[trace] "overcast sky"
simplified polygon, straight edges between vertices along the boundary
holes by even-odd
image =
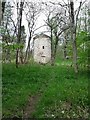
[[[38,19],[36,24],[36,28],[44,24],[44,20],[46,19],[44,14],[42,12],[40,16]],[[35,2],[41,2],[39,1],[46,2],[50,1],[55,2],[60,2],[65,3],[63,2],[67,3],[69,1],[67,0],[34,0],[32,1]],[[27,22],[24,14],[23,16],[23,17],[22,21],[23,19],[22,24],[25,25],[27,31]],[[75,9],[77,9],[77,7],[78,7],[81,0],[77,0],[73,0],[75,3]],[[14,19],[14,21],[17,15],[16,9],[14,9],[14,17],[13,15]],[[16,4],[16,2],[20,2],[21,0],[7,0],[8,1],[12,1],[13,2],[14,1]],[[29,2],[33,0],[23,0],[22,0],[22,1],[26,1]],[[39,32],[43,30],[43,29],[42,27],[41,29],[36,32]],[[82,0],[82,1],[86,1],[84,0]],[[90,0],[87,0],[88,1]],[[44,29],[45,31],[45,28]]]
[[[36,23],[36,28],[37,28],[45,23],[44,20],[46,20],[46,19],[45,15],[41,12],[41,13]],[[54,2],[58,2],[65,3],[63,2],[68,3],[68,0],[34,0],[32,1],[35,2],[41,2],[39,1],[46,2],[50,1]],[[27,36],[28,35],[28,31],[27,27],[28,27],[26,19],[24,14],[23,16],[22,23],[23,26],[24,24],[26,31]],[[81,0],[72,0],[75,2],[75,9],[77,9]],[[37,31],[36,32],[36,33],[40,33],[41,32],[46,31],[46,30],[45,26],[43,29],[43,27],[41,28]],[[17,17],[16,18],[17,14],[16,9],[14,9],[14,13],[13,17],[14,21]],[[20,2],[22,0],[6,0],[12,2],[14,1],[16,4],[16,2]],[[26,1],[29,2],[33,0],[30,0],[24,0],[22,1]],[[85,0],[83,0],[82,1],[82,2],[85,1]],[[90,0],[86,0],[87,2],[88,1]]]
[[[40,17],[39,17],[36,25],[38,25],[35,27],[38,27],[44,24],[45,16],[45,15],[41,13]],[[65,3],[63,2],[67,3],[69,1],[67,0],[34,0],[32,1],[35,2],[41,2],[39,1],[46,2],[50,1],[55,2],[60,2]],[[75,2],[75,8],[76,10],[79,5],[79,3],[81,0],[72,0]],[[23,16],[23,20],[22,24],[26,26],[27,26],[27,24],[25,16]],[[8,1],[12,1],[17,2],[22,0],[20,0],[6,0]],[[15,17],[17,13],[16,14],[16,10],[14,10],[14,17]],[[26,2],[30,1],[29,2],[33,0],[30,0],[24,0],[22,1],[28,1]],[[43,29],[42,27],[38,32]],[[86,1],[84,0],[82,0],[82,1]],[[88,1],[90,0],[87,0]]]

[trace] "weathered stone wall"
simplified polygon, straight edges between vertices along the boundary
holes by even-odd
[[[51,59],[51,46],[49,38],[45,37],[38,37],[40,38],[36,38],[34,41],[34,61],[40,63],[46,63],[50,61]]]

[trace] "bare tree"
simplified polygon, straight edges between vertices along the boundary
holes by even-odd
[[[3,15],[5,10],[5,6],[6,2],[4,1],[1,2],[1,0],[0,1],[0,26],[1,24],[1,20],[3,19]]]
[[[16,53],[16,66],[18,69],[19,60],[19,56],[20,48],[19,48],[21,40],[21,33],[22,19],[22,15],[23,11],[24,1],[23,3],[21,0],[20,5],[18,16],[18,29],[17,42],[18,47]],[[18,7],[18,2],[17,5]]]
[[[77,25],[78,17],[82,3],[81,1],[80,4],[80,5],[77,11],[76,17],[75,18],[74,8],[74,4],[73,0],[70,0],[70,15],[71,29],[71,37],[72,41],[73,55],[73,61],[74,69],[77,74],[78,70],[77,59],[77,50],[76,37],[76,33]]]
[[[74,3],[73,0],[71,0],[67,3],[66,4],[64,0],[62,4],[61,2],[56,3],[50,2],[54,5],[59,5],[62,9],[64,11],[68,11],[65,15],[64,13],[64,18],[63,16],[64,20],[63,18],[64,26],[62,27],[60,26],[60,33],[59,31],[58,36],[66,29],[64,28],[70,28],[71,32],[72,45],[73,53],[73,63],[74,69],[76,73],[78,72],[77,57],[77,50],[76,39],[76,35],[77,25],[79,13],[82,6],[85,2],[84,0],[84,2],[80,2],[80,4],[76,11],[75,11],[74,7]],[[58,19],[61,21],[63,19]],[[70,22],[66,22],[66,20],[68,21]],[[61,24],[57,24],[59,25]],[[68,17],[65,17],[66,16]]]
[[[0,1],[0,24],[1,26],[2,14],[2,9],[1,0]]]
[[[26,2],[25,5],[25,12],[24,10],[26,17],[26,18],[28,25],[29,36],[28,40],[28,44],[26,48],[26,50],[24,62],[28,62],[30,55],[30,51],[31,53],[30,48],[31,48],[30,43],[32,38],[34,34],[36,22],[38,17],[39,17],[40,10],[41,8],[40,9],[40,4],[35,2]]]
[[[5,7],[4,5],[5,9],[4,7],[5,10],[3,12],[3,20],[1,26],[1,30],[2,42],[4,45],[4,48],[2,45],[3,49],[3,54],[6,56],[2,57],[5,59],[2,59],[6,62],[10,62],[11,61],[10,56],[10,45],[9,45],[11,42],[11,37],[10,32],[11,34],[11,28],[10,27],[11,23],[10,19],[12,15],[12,12],[11,5],[9,2],[5,4],[4,2]],[[5,48],[6,45],[8,47]]]
[[[45,10],[48,10],[48,12],[46,16],[47,16],[47,18],[46,23],[50,31],[51,43],[51,65],[54,65],[55,61],[56,54],[58,43],[58,42],[60,39],[61,34],[66,30],[70,28],[70,26],[71,25],[67,24],[67,20],[66,11],[64,8],[63,11],[61,6],[60,8],[59,4],[56,9],[56,4],[51,2],[50,1],[51,7],[51,8],[50,10],[50,5],[46,4],[46,6],[49,8]]]
[[[67,55],[67,48],[68,40],[68,36],[69,32],[67,31],[65,31],[64,34],[64,42],[63,40],[64,44],[63,48],[64,52],[64,58],[66,61]]]

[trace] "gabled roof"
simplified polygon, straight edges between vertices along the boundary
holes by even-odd
[[[51,37],[43,33],[42,33],[37,35],[33,38],[34,40],[41,37],[47,38],[49,38]]]

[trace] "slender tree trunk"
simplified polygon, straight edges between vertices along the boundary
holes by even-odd
[[[76,32],[73,32],[72,36],[72,40],[73,52],[73,60],[74,70],[76,74],[78,71],[77,58],[77,51],[76,38]]]
[[[85,19],[84,17],[85,21],[85,32],[87,32],[87,15],[86,4],[85,6]]]
[[[67,52],[66,47],[67,49],[67,34],[65,32],[65,36],[64,45],[64,58],[66,61]]]
[[[2,5],[1,0],[0,1],[0,24],[1,26],[2,14]]]
[[[23,56],[23,49],[20,49],[20,63],[23,64],[24,63]]]
[[[10,48],[7,48],[6,55],[6,61],[7,63],[11,63],[10,52]]]
[[[25,56],[24,63],[28,62],[28,60],[30,53],[29,55],[30,49],[30,44],[31,38],[31,34],[30,34],[28,42],[28,46],[27,47]]]
[[[51,64],[53,67],[54,63],[54,47],[53,38],[52,31],[52,27],[51,29]]]
[[[20,2],[20,8],[19,13],[18,17],[19,15],[18,26],[18,30],[17,41],[18,47],[16,53],[16,66],[18,69],[19,61],[19,49],[20,51],[19,47],[21,40],[21,29],[22,17],[23,8],[24,2]]]
[[[70,17],[71,15],[71,37],[72,41],[73,55],[73,60],[74,70],[76,74],[78,71],[77,58],[77,51],[76,38],[76,31],[75,22],[74,18],[75,20],[74,15],[74,4],[73,0],[71,0],[70,5],[71,13]]]
[[[17,21],[18,23],[17,28],[18,26],[17,30],[18,28],[17,40],[17,45],[18,43],[19,39],[18,41],[19,28],[19,3],[17,1]],[[16,52],[16,68],[18,68],[18,60],[19,62],[18,57],[19,51],[17,47]]]
[[[54,50],[54,63],[52,64],[56,64],[55,63],[56,54],[58,45],[58,40],[59,40],[57,35],[54,36],[56,36],[56,40]]]
[[[6,2],[4,1],[2,1],[0,0],[0,26],[1,24],[1,20],[2,22],[4,12],[5,10],[5,6]]]
[[[88,31],[90,35],[90,2],[88,2],[89,6],[88,7]]]

